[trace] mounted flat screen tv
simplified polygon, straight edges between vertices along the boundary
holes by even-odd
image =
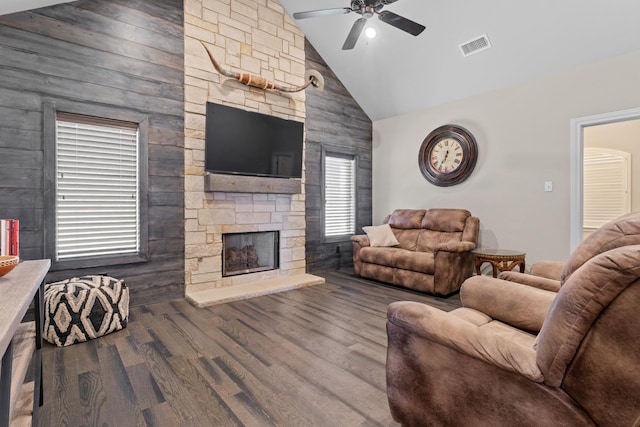
[[[303,138],[304,123],[214,103],[207,103],[206,114],[205,155],[205,168],[207,172],[215,173],[287,178],[302,178]]]

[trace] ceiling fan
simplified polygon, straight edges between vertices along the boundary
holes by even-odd
[[[420,34],[425,28],[424,26],[394,13],[389,11],[381,11],[384,6],[395,2],[398,0],[353,0],[350,7],[326,9],[293,13],[294,19],[303,19],[324,16],[344,14],[354,12],[362,16],[362,17],[355,21],[341,49],[346,50],[353,49],[368,19],[377,13],[380,20],[399,29],[416,36]]]

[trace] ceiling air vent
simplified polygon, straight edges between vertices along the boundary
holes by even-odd
[[[491,44],[486,34],[483,35],[468,41],[459,45],[459,47],[464,57],[466,57],[470,55],[487,49],[491,47]]]

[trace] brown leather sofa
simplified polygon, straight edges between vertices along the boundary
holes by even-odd
[[[447,295],[458,290],[464,280],[473,274],[473,255],[471,251],[477,247],[479,228],[479,219],[472,216],[469,211],[462,209],[433,209],[425,210],[397,209],[384,220],[389,225],[399,244],[393,247],[371,247],[367,235],[352,236],[354,270],[360,276],[424,292],[440,295]]]
[[[634,243],[640,235],[640,216],[636,213],[601,231],[598,237],[586,239],[563,265],[562,285],[550,290],[526,283],[476,276],[464,281],[460,294],[463,307],[447,313],[429,306],[413,302],[392,303],[388,309],[387,393],[393,418],[406,426],[441,426],[454,425],[477,426],[640,426],[640,310],[640,245]]]

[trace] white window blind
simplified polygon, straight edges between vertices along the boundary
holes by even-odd
[[[327,153],[325,157],[325,169],[324,173],[325,187],[325,203],[324,207],[325,229],[325,236],[340,236],[344,235],[355,234],[355,158],[352,156],[345,156]]]
[[[585,229],[595,229],[620,216],[630,212],[631,208],[631,170],[630,153],[608,149],[587,147],[584,151],[584,184],[583,193],[584,197],[583,204],[583,225]]]
[[[139,249],[138,138],[137,124],[118,122],[59,114],[56,121],[56,255],[59,260],[81,257],[136,253]]]

